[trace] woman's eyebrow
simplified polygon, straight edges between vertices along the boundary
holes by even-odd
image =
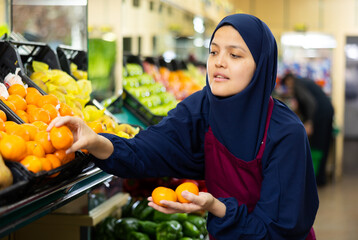
[[[238,45],[229,45],[224,48],[231,49],[239,49],[243,51],[244,52],[246,52],[246,50],[242,47]],[[217,43],[213,42],[210,44],[213,46],[219,47],[219,45]]]
[[[247,52],[245,51],[247,50],[242,47],[238,45],[229,45],[225,48],[239,49],[243,51],[243,52]]]

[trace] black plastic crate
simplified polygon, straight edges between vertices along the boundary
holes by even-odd
[[[145,124],[148,126],[157,124],[158,123],[162,120],[164,116],[161,116],[153,114],[150,110],[141,103],[130,93],[127,90],[123,89],[124,93],[124,101],[123,103],[126,108],[134,115],[138,118]]]
[[[23,165],[19,163],[17,167],[23,174],[30,183],[30,187],[33,191],[37,191],[37,189],[42,189],[49,183],[59,182],[64,179],[68,179],[76,176],[83,171],[83,169],[87,168],[89,163],[88,156],[80,151],[75,152],[75,159],[57,168],[53,169],[49,171],[43,171],[36,173],[31,172],[26,169]],[[20,118],[7,106],[6,106],[4,102],[0,100],[0,109],[5,112],[8,121],[13,121],[19,124],[23,124],[25,122]],[[50,177],[57,173],[59,173],[56,177]]]
[[[30,182],[24,173],[19,167],[20,163],[16,162],[5,161],[6,166],[9,168],[13,176],[13,184],[10,186],[1,190],[0,191],[0,207],[3,206],[13,203],[23,198],[27,195]]]
[[[38,61],[45,63],[49,66],[50,69],[61,69],[61,67],[60,63],[56,54],[47,44],[38,42],[24,42],[10,41],[10,43],[16,47],[20,56],[24,68],[24,72],[28,77],[33,73],[32,65],[33,60]]]
[[[62,182],[73,178],[77,176],[81,173],[88,170],[90,168],[94,167],[93,163],[90,166],[90,161],[88,156],[77,150],[75,159],[57,168],[53,169],[49,171],[45,171],[37,173],[36,174],[29,171],[23,166],[18,166],[24,169],[22,170],[27,172],[27,177],[30,183],[29,188],[33,193],[38,192],[49,187]]]
[[[18,74],[22,79],[23,83],[28,85],[29,87],[33,87],[40,91],[43,95],[47,94],[37,85],[25,74],[25,70],[23,64],[22,65],[22,60],[15,46],[11,43],[7,41],[0,41],[0,80],[2,83],[4,79],[8,73],[15,73],[17,68],[20,68],[20,72]]]
[[[158,68],[160,67],[158,58],[150,57],[146,57],[145,56],[144,61],[154,65],[158,67]]]
[[[87,71],[88,69],[88,56],[86,51],[75,49],[69,46],[61,45],[59,45],[56,49],[57,54],[60,64],[62,70],[66,72],[70,75],[72,76],[72,74],[70,66],[71,62],[77,65],[78,69],[80,70]]]

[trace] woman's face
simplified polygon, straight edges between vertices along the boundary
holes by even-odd
[[[230,25],[226,25],[217,30],[211,43],[210,49],[210,53],[207,64],[208,79],[211,90],[214,95],[222,97],[226,97],[234,95],[240,92],[248,86],[254,74],[256,68],[256,64],[247,45],[237,30]]]

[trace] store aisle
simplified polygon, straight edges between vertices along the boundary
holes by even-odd
[[[358,239],[358,189],[358,140],[346,140],[344,147],[344,157],[343,176],[341,180],[334,183],[330,183],[326,186],[319,189],[320,205],[314,227],[316,232],[317,240],[354,240]]]

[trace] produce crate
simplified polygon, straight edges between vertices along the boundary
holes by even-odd
[[[156,115],[151,112],[148,108],[141,103],[130,93],[127,90],[123,89],[124,93],[124,101],[123,103],[126,108],[134,115],[145,124],[148,126],[157,124],[158,123],[163,119],[163,116]]]
[[[156,115],[152,113],[149,109],[140,102],[130,93],[124,88],[123,89],[123,104],[128,110],[145,124],[149,126],[150,125],[154,125],[160,122],[163,118],[163,116]],[[140,65],[144,74],[143,65],[143,64],[139,56],[133,55],[127,55],[123,57],[126,64],[131,63],[137,64]]]
[[[56,54],[47,44],[38,42],[21,42],[11,41],[11,45],[12,44],[16,47],[18,51],[24,68],[24,72],[27,76],[31,75],[33,71],[32,66],[32,62],[33,60],[43,62],[47,64],[48,64],[49,68],[52,69],[61,69],[61,67],[60,63]]]
[[[19,167],[20,163],[14,162],[5,161],[6,166],[9,168],[13,176],[13,184],[10,186],[4,189],[0,190],[0,207],[3,206],[13,203],[23,198],[27,195],[30,182],[26,175]]]
[[[12,57],[13,61],[17,61],[14,59],[20,59],[21,63],[20,64],[22,70],[20,75],[26,82],[30,86],[36,87],[42,94],[47,94],[29,78],[33,71],[32,66],[32,61],[34,60],[42,62],[48,64],[50,69],[58,69],[62,70],[66,72],[72,77],[76,79],[71,73],[70,69],[66,70],[61,68],[60,62],[57,57],[56,53],[47,45],[42,43],[26,42],[12,42],[8,45],[12,45],[12,48],[15,53],[16,54],[12,54],[18,58]],[[61,48],[57,48],[57,52],[62,52],[67,56],[64,51],[71,53],[71,60],[74,59],[79,65],[82,70],[87,69],[87,60],[84,60],[87,58],[87,54],[83,51],[76,50],[72,50],[68,47],[61,46]],[[92,99],[91,102],[96,102],[95,104],[89,103],[95,106],[100,109],[104,108],[101,103],[94,99]],[[113,114],[106,110],[105,114],[113,117]],[[14,72],[16,68],[8,69],[8,71]],[[18,54],[18,53],[21,49],[22,54]],[[64,55],[60,58],[63,59]],[[29,50],[25,50],[29,48]]]
[[[82,50],[75,49],[69,46],[61,45],[59,45],[56,49],[57,54],[60,64],[62,70],[66,72],[70,75],[72,76],[72,74],[70,66],[71,62],[77,65],[78,69],[80,70],[87,71],[88,67],[88,59],[87,52],[86,52]]]
[[[80,151],[75,152],[75,159],[57,168],[53,169],[49,171],[43,171],[36,173],[30,172],[21,164],[14,161],[13,166],[23,173],[24,177],[30,182],[29,188],[32,189],[32,192],[36,192],[42,189],[47,187],[48,184],[52,184],[60,182],[64,180],[69,179],[78,175],[78,174],[87,170],[95,166],[92,162],[90,165],[90,158],[86,155]],[[21,118],[16,115],[4,102],[0,100],[0,109],[4,111],[6,115],[8,120],[13,121],[19,124],[23,124],[24,122]]]
[[[23,167],[20,163],[7,161],[5,160],[4,162],[11,171],[13,175],[13,184],[10,186],[0,191],[0,206],[6,205],[19,199],[25,196],[28,191],[28,188],[30,181],[26,172],[25,173]],[[0,109],[4,111],[6,115],[8,120],[13,121],[19,123],[23,123],[23,121],[15,114],[0,100]]]
[[[40,91],[43,94],[47,94],[38,86],[25,74],[25,70],[22,63],[22,60],[15,46],[11,43],[7,41],[0,41],[0,78],[2,82],[8,73],[15,73],[16,69],[20,67],[20,71],[18,74],[22,79],[24,83],[28,85],[29,87],[33,87]]]

